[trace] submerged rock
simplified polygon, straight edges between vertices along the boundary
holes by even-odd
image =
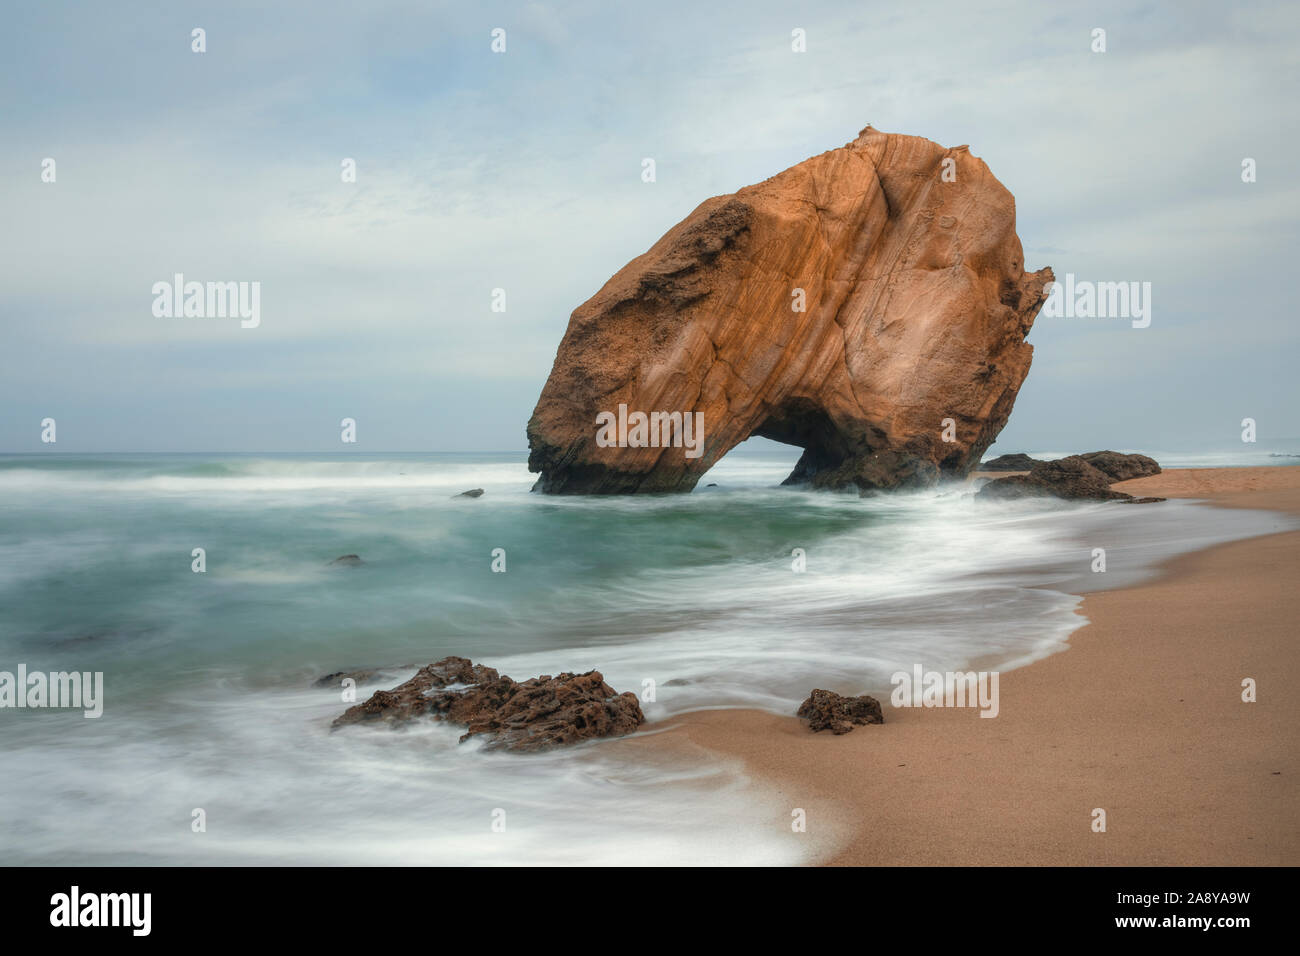
[[[349,678],[360,684],[372,679],[380,672],[376,670],[354,670],[333,672],[323,676],[314,681],[312,686],[322,688],[340,686],[342,681]]]
[[[348,554],[339,557],[328,563],[329,567],[352,567],[364,564],[363,560],[357,554]]]
[[[947,148],[920,137],[882,133],[868,126],[855,140],[730,195],[708,199],[574,311],[528,427],[530,471],[541,473],[535,489],[551,494],[688,491],[731,448],[755,434],[805,449],[790,480],[828,488],[885,489],[934,483],[941,475],[966,476],[1003,427],[1029,368],[1033,348],[1024,341],[1054,279],[1050,268],[1026,273],[1012,196],[966,146]]]
[[[797,711],[797,716],[809,720],[811,731],[816,732],[828,729],[837,735],[850,732],[857,726],[872,724],[884,724],[882,709],[878,700],[870,696],[846,697],[827,690],[814,689]]]
[[[454,655],[422,668],[413,678],[389,691],[377,691],[371,698],[348,709],[333,722],[333,728],[373,721],[397,724],[423,717],[445,720],[468,727],[460,742],[478,735],[488,736],[487,748],[517,751],[535,751],[592,738],[632,733],[645,720],[635,693],[614,691],[597,671],[575,674],[544,675],[518,683],[494,670]]]
[[[1079,456],[1106,475],[1111,482],[1115,482],[1161,474],[1161,467],[1153,458],[1139,454],[1125,454],[1107,450],[1088,453]]]
[[[1023,453],[1014,453],[1000,456],[980,465],[978,471],[1028,471],[1036,464],[1041,462]]]

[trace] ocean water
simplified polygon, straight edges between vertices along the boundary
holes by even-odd
[[[744,706],[790,714],[813,686],[886,697],[896,670],[1006,669],[1054,652],[1080,623],[1077,594],[1139,580],[1161,558],[1212,543],[1294,527],[1291,519],[1265,512],[1220,510],[1178,500],[1157,506],[976,501],[963,485],[867,499],[777,487],[797,456],[739,450],[720,463],[692,495],[620,499],[535,496],[521,455],[0,456],[0,670],[104,672],[105,702],[101,719],[66,710],[0,710],[0,854],[7,863],[794,863],[826,853],[830,832],[788,840],[789,808],[735,764],[700,756],[629,755],[600,742],[540,755],[490,754],[446,725],[328,730],[346,705],[337,689],[312,686],[326,672],[379,667],[383,675],[360,688],[361,699],[447,654],[466,656],[516,678],[597,668],[617,690],[655,690],[643,707],[652,722],[700,708]],[[359,568],[329,567],[333,557],[360,554]],[[1096,547],[1107,549],[1107,573],[1090,570]],[[191,571],[195,547],[206,552],[206,572]],[[191,830],[194,810],[204,810],[207,832]],[[504,550],[506,572],[492,572],[494,550]],[[452,496],[473,486],[486,489],[479,500]],[[803,549],[807,570],[793,571],[794,549]],[[505,832],[491,829],[504,810]]]
[[[1165,468],[1275,467],[1300,465],[1300,439],[1272,439],[1267,441],[1247,443],[1243,442],[1223,443],[1211,446],[1175,447],[1165,449],[1117,447],[1111,450],[1127,453],[1137,452],[1153,458]],[[1056,459],[1079,453],[1078,451],[1040,450],[1026,453],[1037,459]],[[990,450],[983,458],[990,460],[1006,452],[1001,450]]]

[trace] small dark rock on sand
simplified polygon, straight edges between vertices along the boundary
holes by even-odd
[[[822,689],[814,689],[810,697],[803,702],[796,713],[798,717],[809,720],[810,729],[814,732],[830,729],[834,735],[849,733],[856,726],[884,723],[882,709],[878,700],[870,696],[847,697]]]

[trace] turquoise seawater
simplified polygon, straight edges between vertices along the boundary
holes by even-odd
[[[702,707],[749,706],[789,714],[813,686],[888,696],[890,673],[912,669],[1004,668],[1054,652],[1077,624],[1077,593],[1134,580],[1162,557],[1217,541],[1290,527],[1285,517],[1172,502],[1156,507],[976,502],[963,485],[869,499],[778,487],[796,455],[730,455],[691,495],[617,499],[540,497],[519,454],[0,456],[0,670],[104,672],[104,714],[96,720],[68,710],[0,710],[0,844],[7,862],[59,863],[790,862],[815,856],[821,843],[771,839],[770,821],[787,814],[742,768],[709,760],[637,763],[599,743],[538,757],[486,754],[446,726],[329,732],[329,721],[347,706],[337,689],[312,687],[315,677],[344,668],[386,668],[362,695],[405,679],[414,666],[457,653],[516,677],[598,668],[618,690],[655,691],[643,705],[651,721]],[[1107,548],[1107,574],[1090,572],[1093,547]],[[329,567],[343,554],[361,555],[359,568]],[[504,834],[489,827],[498,808],[510,821]],[[192,571],[195,548],[205,551],[206,571]],[[195,833],[190,822],[201,808],[208,828]],[[486,490],[478,500],[454,496],[475,486]]]

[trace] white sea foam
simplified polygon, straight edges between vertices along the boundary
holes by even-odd
[[[398,732],[359,727],[329,734],[329,721],[346,707],[337,689],[308,689],[313,676],[344,667],[416,664],[459,653],[516,677],[598,668],[619,691],[656,687],[644,710],[655,720],[703,707],[748,706],[789,714],[812,686],[884,696],[895,669],[1006,668],[1059,650],[1077,625],[1078,592],[1136,580],[1163,556],[1221,540],[1296,526],[1288,517],[1175,502],[1154,506],[983,503],[960,486],[870,499],[776,488],[792,461],[737,456],[724,460],[691,496],[603,499],[530,496],[531,477],[518,461],[449,459],[87,462],[58,469],[0,466],[0,656],[43,668],[105,671],[104,718],[72,724],[49,712],[1,721],[0,840],[11,862],[570,863],[790,862],[813,858],[828,847],[824,823],[805,836],[790,834],[788,807],[733,764],[662,756],[615,742],[523,758],[456,744],[458,729],[432,724]],[[362,553],[361,567],[329,570],[325,562],[341,553]],[[498,546],[510,555],[507,574],[492,574],[488,555]],[[208,572],[190,572],[192,546],[207,547]],[[362,695],[405,679],[400,667],[362,689]],[[1092,548],[1107,548],[1107,573],[1091,573]],[[190,832],[193,808],[207,811],[207,833]],[[470,486],[489,490],[480,500],[450,498]],[[490,829],[495,808],[506,810],[506,833]],[[792,571],[792,549],[805,550],[806,571]]]

